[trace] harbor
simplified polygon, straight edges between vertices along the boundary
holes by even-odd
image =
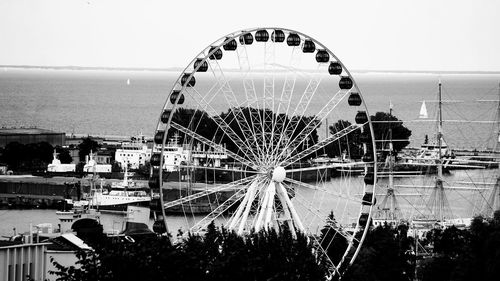
[[[249,280],[343,280],[459,281],[499,279],[498,254],[500,223],[500,55],[493,50],[500,49],[495,13],[500,6],[492,0],[476,5],[459,1],[405,3],[389,0],[373,3],[282,3],[257,0],[250,5],[185,3],[139,2],[135,0],[98,2],[50,0],[34,5],[10,1],[0,4],[0,29],[3,39],[0,49],[0,280],[12,281],[99,280]]]

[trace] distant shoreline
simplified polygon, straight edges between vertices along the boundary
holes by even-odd
[[[184,68],[179,67],[161,68],[149,68],[127,67],[99,67],[101,66],[94,67],[72,66],[46,66],[24,65],[0,65],[0,68],[23,69],[52,70],[72,70],[79,71],[77,70],[106,71],[142,71],[165,72],[178,72],[183,70]],[[450,71],[428,70],[373,70],[355,69],[350,72],[366,74],[366,73],[385,74],[437,74],[435,75],[444,74],[492,74],[496,75],[500,74],[500,71]],[[233,70],[237,72],[237,69]]]

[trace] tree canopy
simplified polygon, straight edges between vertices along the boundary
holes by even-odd
[[[400,121],[397,117],[385,112],[377,112],[376,114],[371,116],[374,135],[375,140],[387,140],[387,141],[377,141],[376,143],[377,149],[388,148],[388,139],[391,139],[390,132],[392,131],[393,148],[396,153],[400,151],[409,144],[408,140],[411,135],[411,130],[404,126],[402,121]],[[355,130],[350,133],[338,139],[326,148],[326,153],[331,157],[340,156],[344,152],[352,158],[360,158],[363,153],[363,145],[360,140],[361,130]],[[330,134],[335,134],[352,125],[352,123],[346,120],[339,120],[329,127]],[[368,132],[368,127],[364,129]]]
[[[89,137],[85,138],[83,138],[81,143],[78,145],[79,151],[78,153],[80,161],[84,161],[86,156],[90,154],[91,151],[96,152],[100,147],[100,146],[96,141]]]
[[[8,168],[17,171],[34,171],[45,170],[53,158],[53,146],[47,142],[43,142],[28,144],[22,144],[18,142],[11,142],[4,148],[0,162],[4,162],[10,167]]]

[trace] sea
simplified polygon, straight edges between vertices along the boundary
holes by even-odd
[[[36,127],[78,135],[133,136],[140,134],[150,136],[154,134],[157,122],[174,83],[182,72],[178,71],[152,71],[39,69],[6,68],[0,68],[0,127]],[[419,147],[426,135],[432,136],[436,130],[436,123],[431,121],[437,116],[437,104],[438,82],[442,83],[444,131],[445,139],[449,146],[461,149],[487,149],[493,147],[497,137],[492,135],[497,125],[494,121],[499,107],[500,84],[500,73],[398,73],[366,72],[352,72],[370,114],[380,111],[388,112],[391,107],[395,116],[404,121],[405,126],[412,130],[411,142],[410,146]],[[26,230],[31,224],[50,222],[57,226],[57,219],[53,210],[0,210],[0,235],[12,235],[14,226],[18,232]],[[109,216],[104,229],[113,229],[123,222],[123,216]],[[426,101],[429,119],[418,119],[422,101]],[[484,176],[485,175],[460,175],[459,179]],[[457,200],[468,195],[457,195]],[[337,120],[328,120],[331,124]]]

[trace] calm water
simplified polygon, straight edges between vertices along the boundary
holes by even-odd
[[[6,69],[0,72],[0,127],[34,126],[68,133],[102,135],[113,135],[132,136],[141,132],[147,135],[153,135],[158,117],[169,94],[172,84],[178,76],[177,72],[85,71],[37,70]],[[431,135],[436,131],[432,122],[409,122],[417,118],[422,100],[426,100],[430,118],[436,116],[435,104],[430,100],[436,100],[438,79],[443,82],[443,99],[456,102],[445,102],[443,112],[444,120],[494,120],[497,104],[493,102],[478,102],[477,100],[498,100],[498,85],[500,81],[500,74],[477,75],[387,74],[353,74],[360,88],[371,113],[388,110],[390,100],[394,106],[394,114],[404,121],[412,131],[412,146],[418,146],[423,141],[425,133]],[[449,145],[460,148],[484,148],[490,146],[492,124],[447,122],[444,128],[446,139]],[[13,227],[20,231],[26,231],[30,223],[35,224],[49,222],[56,226],[58,222],[54,210],[26,210],[20,211],[0,210],[0,235],[11,235]],[[453,206],[458,206],[457,214],[461,216],[471,216],[479,196],[488,196],[484,194],[471,194],[463,191],[451,193],[449,200]],[[451,183],[475,177],[491,179],[492,177],[482,172],[455,172],[446,179]],[[123,221],[122,216],[103,215],[103,223],[106,230],[120,229]],[[418,195],[412,198],[401,200],[401,204],[409,213],[418,203]],[[432,181],[432,176],[401,180],[403,184],[407,183],[420,184]],[[171,217],[171,228],[176,229],[182,224],[184,217]],[[125,82],[130,78],[130,86]]]
[[[141,132],[147,135],[153,135],[156,123],[173,84],[179,74],[175,72],[127,71],[87,71],[6,69],[0,72],[0,126],[8,127],[25,126],[35,126],[70,133],[83,134],[132,136]],[[500,81],[500,75],[492,74],[483,75],[475,74],[436,75],[430,74],[385,74],[355,73],[354,76],[362,92],[371,113],[388,110],[390,100],[394,106],[394,114],[401,119],[413,130],[412,141],[417,146],[422,142],[425,134],[434,134],[433,123],[427,122],[408,122],[417,119],[422,100],[426,100],[430,119],[436,116],[435,103],[429,101],[437,99],[437,83],[440,78],[443,84],[443,99],[462,102],[445,103],[443,116],[444,120],[493,120],[497,104],[490,102],[476,102],[481,99],[498,99],[498,85]],[[487,146],[484,142],[492,124],[458,124],[450,121],[444,127],[448,142],[456,147],[481,147]],[[322,105],[320,101],[316,101],[318,107]],[[125,82],[130,78],[130,86]],[[329,120],[330,124],[337,120]]]

